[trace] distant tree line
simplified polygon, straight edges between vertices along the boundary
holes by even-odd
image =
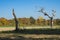
[[[35,19],[32,17],[28,18],[17,18],[18,22],[18,25],[21,26],[30,26],[35,25],[42,26],[46,26],[50,25],[50,20],[47,20],[42,17],[38,18],[39,19]],[[0,26],[15,26],[15,22],[14,19],[9,19],[9,20],[5,18],[0,18]],[[54,19],[53,21],[53,25],[60,25],[60,19]]]

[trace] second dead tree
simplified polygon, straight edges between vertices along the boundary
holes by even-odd
[[[44,11],[43,7],[42,9],[37,12],[42,12],[44,15],[49,17],[50,19],[50,24],[52,29],[53,23],[53,17],[54,15],[55,17],[54,13],[57,11],[53,10],[51,11],[53,12],[52,15],[53,15],[52,17],[50,16],[45,12]]]

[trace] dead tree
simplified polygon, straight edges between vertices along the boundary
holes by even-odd
[[[52,12],[52,16],[49,16],[46,11],[45,13],[43,7],[42,9],[37,12],[42,12],[44,15],[49,17],[50,19],[50,24],[52,29],[53,23],[53,17],[56,15],[54,15],[56,11],[54,10],[52,10],[53,14]]]
[[[12,10],[15,22],[15,27],[16,25],[15,31],[18,31],[19,30],[18,25],[18,21],[14,12],[14,9]]]

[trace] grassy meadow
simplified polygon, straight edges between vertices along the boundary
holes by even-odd
[[[19,26],[19,28],[20,30],[16,32],[15,30],[14,32],[15,28],[16,27],[8,26],[9,27],[3,26],[5,27],[0,27],[0,39],[3,40],[60,40],[60,26],[54,26],[53,25],[52,30],[50,26],[29,26],[27,27],[23,26]]]

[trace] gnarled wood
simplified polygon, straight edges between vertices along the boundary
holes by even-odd
[[[18,25],[18,21],[14,12],[14,9],[12,10],[15,22],[16,29],[14,30],[18,31],[19,30]]]

